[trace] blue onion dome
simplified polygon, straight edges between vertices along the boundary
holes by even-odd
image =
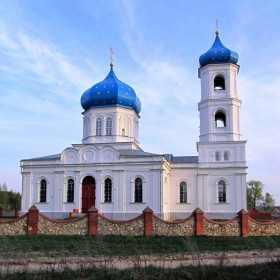
[[[128,85],[120,81],[116,76],[113,69],[113,64],[110,64],[111,66],[110,72],[104,80],[94,85],[90,88],[84,92],[81,98],[81,105],[85,111],[90,108],[99,107],[112,107],[117,106],[135,110],[136,113],[139,114],[141,107],[141,103],[138,97],[133,89]]]
[[[231,50],[224,46],[219,37],[219,32],[217,29],[216,33],[216,37],[214,42],[212,46],[207,52],[200,56],[199,60],[200,66],[201,67],[202,67],[209,64],[211,64],[230,63],[237,64],[239,56],[238,53]]]

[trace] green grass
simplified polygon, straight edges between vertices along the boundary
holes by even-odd
[[[169,237],[163,236],[141,237],[117,236],[64,236],[34,235],[32,236],[4,236],[0,237],[0,258],[23,256],[27,257],[46,256],[78,256],[87,255],[94,256],[105,255],[109,256],[116,255],[122,256],[141,255],[182,253],[224,251],[263,250],[272,250],[280,247],[280,237],[250,237],[246,238],[238,237]]]
[[[89,269],[81,269],[74,271],[67,267],[64,271],[58,272],[51,270],[46,272],[28,273],[26,272],[3,275],[5,280],[17,279],[18,280],[29,280],[50,279],[59,280],[63,279],[72,280],[76,279],[111,280],[134,280],[138,279],[145,280],[157,280],[155,279],[168,280],[209,280],[216,279],[239,280],[258,279],[267,280],[265,279],[273,280],[279,279],[280,271],[280,262],[276,262],[259,265],[259,264],[241,267],[211,266],[198,266],[180,267],[172,269],[166,268],[161,268],[149,266],[145,267],[135,267],[132,269],[119,270],[111,268],[99,268],[93,267]]]

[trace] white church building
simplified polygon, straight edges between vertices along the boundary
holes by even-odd
[[[82,143],[73,145],[54,155],[21,160],[22,186],[22,211],[26,212],[34,203],[41,212],[51,217],[58,218],[68,217],[74,210],[81,213],[86,213],[89,207],[93,205],[103,214],[112,219],[127,219],[137,216],[148,206],[158,215],[166,219],[188,217],[198,206],[210,218],[230,218],[243,208],[246,209],[246,168],[245,147],[246,141],[242,140],[240,125],[240,115],[241,101],[238,96],[237,87],[238,68],[238,54],[223,45],[216,30],[216,38],[211,48],[199,58],[200,67],[197,72],[201,82],[201,99],[198,105],[200,124],[199,140],[196,144],[198,154],[194,156],[174,156],[170,154],[157,154],[143,151],[140,146],[138,133],[141,104],[133,88],[122,82],[115,76],[112,59],[110,72],[104,80],[94,85],[82,94],[81,103],[83,110],[83,136]]]

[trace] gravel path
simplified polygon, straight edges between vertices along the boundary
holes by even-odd
[[[151,265],[159,267],[174,268],[179,266],[200,265],[210,265],[239,266],[276,261],[280,261],[280,249],[269,251],[253,251],[231,252],[198,253],[190,254],[151,255],[147,255],[122,257],[118,256],[110,257],[103,256],[93,257],[43,257],[22,259],[18,260],[10,259],[0,259],[0,273],[24,272],[36,272],[44,270],[53,270],[60,271],[66,269],[74,269],[85,268],[94,266],[99,267],[116,268],[120,269],[131,268],[138,266],[146,267]]]

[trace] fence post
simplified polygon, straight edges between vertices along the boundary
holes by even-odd
[[[29,208],[28,213],[28,235],[34,235],[38,234],[39,211],[37,207],[34,205],[33,205]]]
[[[204,226],[203,222],[204,218],[204,212],[199,208],[197,208],[193,213],[195,216],[195,235],[198,236],[204,235]]]
[[[98,235],[98,210],[93,206],[91,206],[88,210],[88,234],[91,235]]]
[[[243,209],[238,212],[240,218],[241,224],[240,222],[241,226],[241,236],[244,237],[248,237],[249,235],[249,216],[247,211]]]
[[[144,236],[153,236],[154,232],[153,223],[154,218],[153,215],[154,214],[153,210],[148,207],[147,207],[143,210],[144,218]]]
[[[3,216],[3,209],[1,205],[0,207],[0,218],[4,217]]]

